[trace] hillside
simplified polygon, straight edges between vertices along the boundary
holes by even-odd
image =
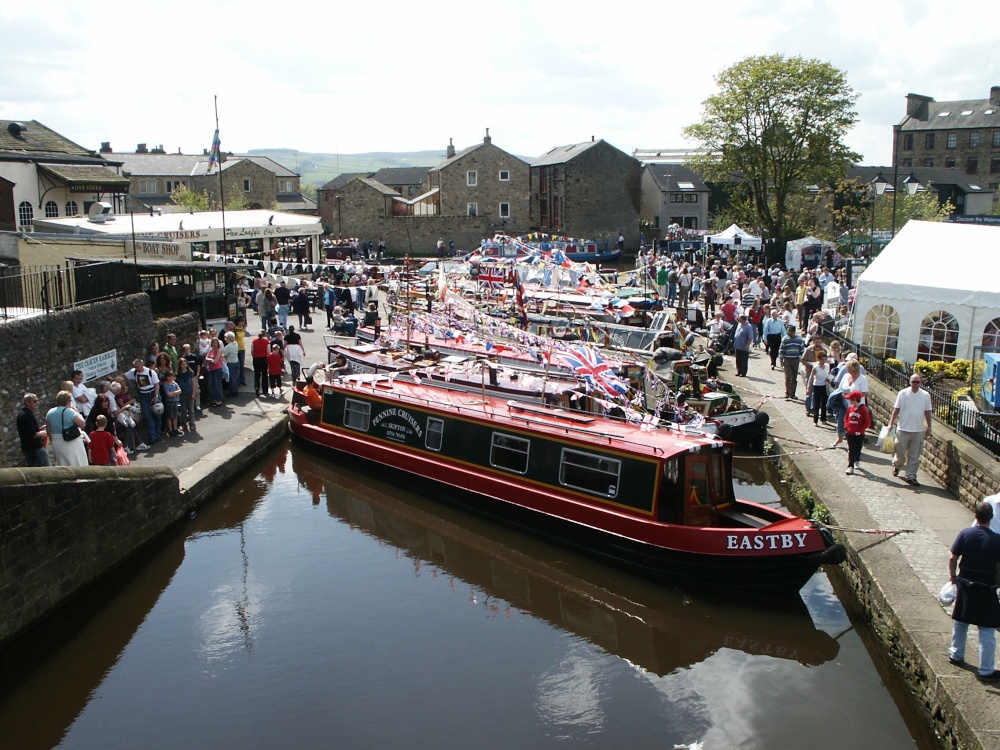
[[[435,166],[445,159],[444,151],[392,152],[374,152],[355,154],[338,154],[301,152],[294,149],[264,148],[249,150],[250,155],[265,156],[300,174],[303,188],[309,187],[318,188],[341,173],[374,172],[382,168],[401,167]]]

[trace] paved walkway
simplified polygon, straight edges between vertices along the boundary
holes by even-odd
[[[1000,748],[1000,712],[996,711],[997,687],[977,681],[978,641],[975,628],[971,628],[964,666],[953,666],[946,661],[952,623],[949,615],[935,599],[948,577],[949,548],[957,533],[973,521],[972,513],[922,471],[918,475],[920,487],[913,487],[892,475],[891,456],[874,450],[876,429],[871,430],[856,474],[846,476],[847,458],[846,441],[835,449],[836,426],[815,426],[804,407],[805,387],[799,382],[797,393],[803,400],[784,400],[784,372],[770,369],[770,359],[761,348],[751,355],[748,378],[737,378],[732,360],[728,358],[722,375],[740,390],[746,402],[761,407],[771,415],[770,435],[792,459],[818,497],[832,511],[832,525],[861,530],[906,531],[895,535],[843,531],[854,559],[871,575],[873,589],[861,594],[884,640],[892,645],[893,656],[928,714],[938,714],[938,731],[959,735],[959,746]],[[905,629],[906,638],[884,631],[893,626]],[[936,421],[934,430],[949,429]]]

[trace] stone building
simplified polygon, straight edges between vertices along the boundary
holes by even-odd
[[[463,251],[478,247],[481,240],[497,233],[522,234],[529,230],[529,168],[526,162],[493,145],[488,130],[482,142],[458,152],[450,143],[445,161],[427,170],[425,179],[417,187],[411,175],[402,175],[403,170],[383,170],[374,177],[366,175],[339,176],[318,190],[319,212],[327,234],[336,237],[355,237],[362,241],[384,238],[390,253],[432,253],[437,241],[454,242],[457,250]],[[379,175],[395,183],[389,186],[375,178]]]
[[[167,154],[161,146],[151,149],[139,143],[135,154],[116,154],[122,165],[122,172],[130,181],[130,208],[138,213],[155,209],[165,212],[186,210],[171,203],[171,192],[180,185],[199,193],[206,192],[212,204],[220,204],[219,166],[209,169],[209,156],[207,152],[201,155]],[[222,182],[221,189],[225,204],[232,205],[234,199],[243,198],[247,209],[266,209],[315,215],[316,203],[300,193],[300,176],[267,157],[224,154],[221,163]],[[110,143],[103,143],[101,151],[106,154],[112,153]]]
[[[531,162],[531,228],[546,233],[588,239],[616,241],[619,233],[624,235],[627,248],[637,249],[639,244],[640,176],[640,162],[603,139],[556,147]]]
[[[901,171],[914,167],[961,169],[979,186],[994,192],[994,201],[1000,187],[1000,86],[992,86],[988,98],[939,102],[930,97],[911,93],[906,96],[906,112],[904,118],[894,127],[893,162]]]
[[[393,190],[400,195],[411,199],[424,193],[430,167],[404,167],[402,168],[384,168],[367,176]]]
[[[129,182],[119,174],[120,162],[106,158],[73,142],[36,121],[18,121],[0,120],[0,177],[4,182],[0,188],[0,220],[6,228],[31,232],[35,218],[54,218],[85,215],[97,202],[108,203],[116,213],[124,209]],[[16,224],[12,228],[8,217],[14,217]]]
[[[641,176],[641,218],[651,223],[658,234],[674,223],[685,229],[708,231],[709,202],[710,192],[709,188],[699,175],[685,165],[677,163],[654,163],[643,165]]]

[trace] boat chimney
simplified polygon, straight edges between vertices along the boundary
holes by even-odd
[[[453,144],[453,139],[450,138],[446,153],[446,158],[451,158],[455,156],[455,148]]]
[[[490,385],[494,387],[498,386],[498,381],[497,368],[495,367],[493,362],[488,362],[487,365],[489,376]]]

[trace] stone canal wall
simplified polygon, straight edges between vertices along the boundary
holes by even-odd
[[[0,644],[4,643],[115,566],[184,515],[187,499],[180,493],[177,476],[168,468],[62,467],[0,470],[0,601]]]

